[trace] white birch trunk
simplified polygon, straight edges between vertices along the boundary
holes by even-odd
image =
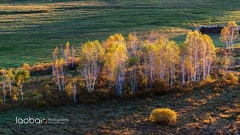
[[[8,82],[10,92],[10,96],[12,99],[12,82],[11,78]]]
[[[6,77],[4,76],[3,84],[3,88],[4,100],[4,104],[6,101]]]
[[[72,49],[72,59],[71,61],[72,65],[72,69],[74,67],[75,59],[75,50],[73,45],[71,49]]]
[[[74,97],[74,102],[76,105],[76,96],[77,92],[76,88],[76,84],[74,83],[73,87],[74,95],[73,93]]]
[[[22,103],[24,101],[23,92],[22,87],[23,89],[23,85],[21,81],[20,84],[20,88]]]

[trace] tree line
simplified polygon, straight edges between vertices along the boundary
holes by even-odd
[[[80,55],[80,62],[77,70],[79,74],[78,78],[82,78],[88,91],[89,92],[94,91],[97,83],[103,78],[103,74],[107,80],[107,85],[109,89],[115,89],[118,97],[122,96],[123,89],[125,81],[130,84],[130,88],[133,93],[137,92],[139,83],[144,84],[146,89],[151,89],[155,80],[162,80],[169,88],[173,87],[175,83],[180,82],[184,85],[188,82],[195,82],[206,79],[210,75],[212,64],[214,63],[216,56],[216,51],[212,40],[208,35],[202,34],[198,31],[192,31],[187,34],[186,41],[180,45],[169,39],[167,35],[155,32],[151,32],[150,36],[142,42],[136,33],[130,33],[126,39],[120,34],[111,35],[107,40],[102,43],[96,40],[94,41],[90,41],[81,46],[79,53]],[[53,73],[60,91],[64,90],[64,62],[66,65],[68,61],[75,59],[69,55],[65,57],[69,49],[69,43],[67,43],[65,49],[58,53],[58,48],[57,46],[53,52],[54,60]],[[138,73],[143,73],[140,79]],[[62,58],[55,58],[58,56]]]

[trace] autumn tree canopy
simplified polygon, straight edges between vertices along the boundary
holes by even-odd
[[[96,40],[97,41],[90,42],[90,41],[84,44],[81,49],[81,62],[80,71],[82,76],[85,80],[86,82],[86,86],[89,92],[94,90],[95,84],[96,84],[98,75],[101,69],[101,63],[103,55],[103,52],[101,44]]]
[[[233,40],[237,38],[239,34],[239,31],[238,26],[235,21],[229,21],[227,25],[227,26],[224,27],[221,31],[221,35],[220,39],[223,43],[224,41],[226,45],[229,50],[230,50],[231,47],[233,51],[234,49],[234,44]]]

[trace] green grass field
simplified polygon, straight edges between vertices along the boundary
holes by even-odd
[[[117,33],[122,33],[125,37],[131,32],[137,32],[141,35],[148,35],[149,31],[155,30],[169,34],[172,39],[179,43],[184,41],[187,31],[194,29],[202,25],[224,25],[230,20],[235,20],[239,25],[240,15],[239,7],[240,3],[238,0],[216,0],[218,1],[208,0],[201,1],[197,0],[153,0],[147,1],[143,0],[129,1],[123,0],[107,1],[109,0],[89,1],[44,1],[29,0],[29,1],[6,0],[0,2],[0,68],[5,67],[18,67],[25,63],[34,64],[52,61],[51,51],[57,46],[64,45],[68,40],[72,45],[79,46],[89,40],[98,40],[102,41],[106,39],[111,35]],[[213,35],[212,37],[216,46],[223,46],[219,41],[219,35]]]

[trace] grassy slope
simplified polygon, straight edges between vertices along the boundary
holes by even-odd
[[[194,29],[201,25],[224,25],[230,20],[239,21],[240,12],[238,10],[240,3],[236,0],[231,0],[227,1],[223,0],[215,1],[207,0],[203,1],[193,0],[192,1],[186,0],[171,1],[163,0],[159,1],[155,0],[147,1],[142,0],[134,1],[106,1],[71,2],[61,2],[61,3],[54,1],[50,2],[33,0],[27,1],[5,0],[9,2],[2,2],[0,10],[0,15],[0,67],[17,67],[26,62],[31,64],[51,61],[51,52],[55,46],[59,46],[63,45],[68,41],[72,44],[78,46],[87,41],[97,39],[101,41],[106,39],[112,34],[117,33],[121,33],[125,35],[136,30],[140,35],[145,34],[152,30],[158,30],[169,34],[176,42],[183,42],[188,29],[189,30]],[[220,45],[218,36],[214,36],[213,39],[217,46]],[[12,5],[6,3],[16,3]]]

